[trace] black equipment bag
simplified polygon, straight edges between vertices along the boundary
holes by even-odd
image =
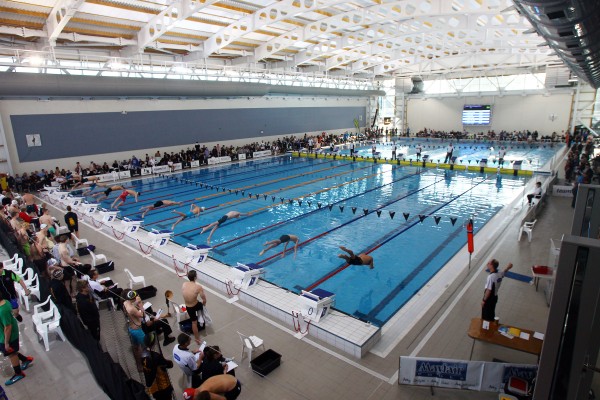
[[[96,265],[96,267],[95,267],[99,274],[103,274],[114,270],[115,269],[113,261],[108,261],[108,262]]]

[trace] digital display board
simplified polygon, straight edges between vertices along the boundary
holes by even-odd
[[[491,105],[464,105],[463,109],[462,118],[462,125],[489,125],[491,121]]]

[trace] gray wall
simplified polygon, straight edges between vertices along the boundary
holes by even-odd
[[[29,162],[132,150],[167,147],[177,145],[188,145],[197,141],[206,142],[251,138],[259,136],[284,135],[300,132],[324,131],[347,128],[354,125],[354,119],[359,119],[361,126],[364,126],[366,107],[294,107],[290,108],[218,109],[130,112],[124,113],[118,112],[58,114],[10,115],[14,137],[20,162]],[[40,134],[42,146],[36,147],[27,147],[25,134]]]

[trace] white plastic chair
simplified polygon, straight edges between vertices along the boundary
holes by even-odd
[[[27,268],[23,274],[22,278],[26,286],[30,291],[33,295],[32,289],[30,288],[31,284],[35,281],[37,282],[37,295],[39,299],[39,279],[37,275],[32,268]],[[26,295],[26,292],[19,283],[15,283],[15,287],[19,298],[19,302],[24,305],[27,311],[30,311],[29,296]]]
[[[17,253],[15,253],[12,258],[3,261],[4,266],[6,269],[6,267],[16,263],[19,258],[20,260],[19,254]]]
[[[112,307],[112,310],[116,310],[114,301],[112,297],[103,298],[98,295],[90,285],[90,292],[95,302],[97,307],[100,308],[100,303],[105,302],[109,302]],[[90,277],[88,275],[84,274],[82,278],[83,280],[90,281]]]
[[[89,246],[88,240],[84,238],[76,238],[78,237],[74,234],[71,234],[71,237],[75,244],[75,248],[77,249],[87,247]]]
[[[90,250],[89,252],[92,259],[91,265],[93,266],[91,267],[95,267],[99,264],[105,263],[108,262],[107,257],[103,254],[96,254],[92,251]]]
[[[258,348],[262,348],[263,352],[265,350],[263,340],[255,336],[247,336],[243,334],[238,331],[238,334],[242,343],[242,354],[241,358],[240,363],[242,362],[247,351],[249,360],[249,366],[251,366],[252,356],[252,352]]]
[[[133,288],[135,284],[141,284],[143,288],[144,287],[147,287],[144,276],[134,276],[126,267],[124,270],[127,274],[129,277],[129,288]]]
[[[32,279],[28,280],[25,281],[25,283],[30,292],[30,295],[34,295],[37,301],[41,301],[40,286],[39,277],[37,273],[33,275]]]
[[[180,305],[173,301],[169,299],[167,299],[169,306],[169,310],[171,306],[172,306],[176,315],[177,324],[181,322],[182,315],[185,314],[185,313],[181,311],[181,305]]]
[[[66,341],[66,338],[60,327],[60,320],[61,316],[58,309],[52,301],[50,295],[45,302],[34,306],[34,313],[32,317],[35,330],[39,337],[43,340],[46,351],[49,351],[49,340],[48,336],[50,332],[55,332],[58,334],[62,341]],[[47,311],[41,311],[42,307],[48,303],[51,308]]]
[[[3,262],[4,268],[5,270],[12,271],[16,273],[20,276],[22,276],[24,271],[23,272],[24,263],[23,259],[17,257],[15,261],[13,261],[9,262],[8,260]],[[14,255],[17,256],[17,254]]]
[[[520,241],[523,233],[525,232],[528,236],[528,241],[531,242],[533,229],[537,221],[537,219],[532,222],[525,222],[521,227],[519,232],[518,241]]]
[[[100,303],[105,302],[109,302],[112,307],[111,310],[116,310],[115,304],[113,299],[112,297],[102,298],[98,295],[97,294],[95,291],[91,290],[92,294],[93,297],[97,307],[99,308],[100,307]]]

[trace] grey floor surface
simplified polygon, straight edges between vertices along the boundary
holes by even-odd
[[[486,275],[482,267],[490,257],[499,258],[501,265],[514,262],[514,272],[528,275],[532,264],[547,264],[551,238],[559,238],[570,230],[572,215],[569,198],[550,197],[536,225],[531,243],[524,239],[517,241],[518,221],[513,221],[485,258],[473,260],[472,271],[450,287],[438,303],[394,349],[386,358],[369,354],[359,361],[327,349],[326,345],[311,338],[298,341],[293,335],[293,327],[259,317],[255,311],[242,306],[227,304],[225,293],[217,293],[208,287],[208,303],[214,322],[203,335],[209,344],[218,344],[227,356],[241,357],[241,344],[236,330],[263,338],[266,346],[282,354],[282,365],[264,378],[251,372],[246,359],[237,370],[237,375],[243,385],[241,399],[315,400],[378,399],[497,399],[499,394],[434,388],[433,395],[430,388],[397,385],[397,374],[400,355],[410,355],[416,348],[419,356],[459,359],[468,359],[473,348],[472,359],[490,361],[494,359],[531,364],[536,362],[535,356],[479,342],[474,343],[466,334],[471,318],[480,315],[480,302]],[[49,352],[45,352],[33,334],[30,316],[24,311],[25,320],[20,326],[24,353],[35,356],[35,364],[27,373],[27,378],[6,389],[9,400],[43,398],[48,400],[103,399],[107,397],[97,385],[89,371],[90,367],[80,353],[68,343],[52,340]],[[183,281],[173,273],[120,244],[116,240],[84,224],[80,233],[97,247],[97,251],[115,261],[116,270],[107,274],[125,288],[128,282],[122,268],[128,268],[136,275],[144,275],[147,282],[157,287],[159,295],[151,300],[159,305],[163,303],[161,294],[168,288],[176,294],[176,301],[181,301],[180,288]],[[524,282],[507,279],[502,284],[497,313],[503,322],[544,332],[549,309],[542,291]],[[102,316],[108,326],[103,326],[103,347],[127,346],[116,342],[105,332],[122,328],[121,319]],[[183,383],[181,371],[176,367],[170,371],[177,399],[181,398]],[[57,210],[52,209],[52,215],[62,216]],[[169,355],[173,344],[166,351]]]

